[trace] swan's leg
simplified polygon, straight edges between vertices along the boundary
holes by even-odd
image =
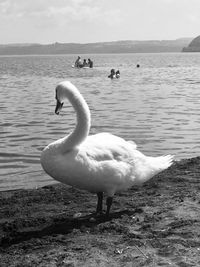
[[[97,193],[97,195],[98,199],[96,212],[97,214],[102,213],[103,205],[103,192],[101,192]]]
[[[107,206],[106,215],[108,218],[110,210],[113,200],[113,197],[107,197],[106,204]]]

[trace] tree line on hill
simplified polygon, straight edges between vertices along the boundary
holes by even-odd
[[[88,43],[84,44],[76,43],[58,43],[58,42],[51,44],[16,44],[0,45],[0,55],[23,55],[40,54],[38,55],[45,54],[80,54],[115,53],[145,53],[168,52],[182,52],[183,48],[188,46],[192,40],[192,38],[181,38],[174,40],[168,40],[136,41],[122,41],[106,42]]]

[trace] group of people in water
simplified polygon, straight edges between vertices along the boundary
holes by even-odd
[[[115,69],[111,69],[110,75],[107,77],[112,79],[115,78],[120,78],[120,72],[118,69],[115,73]]]
[[[120,78],[120,71],[119,70],[115,71],[115,69],[111,69],[110,74],[109,73],[108,78],[112,79],[115,78]],[[137,64],[136,67],[139,68],[140,66],[141,65]]]
[[[93,68],[93,62],[89,57],[88,59],[88,63],[85,58],[83,61],[83,63],[80,56],[79,55],[76,61],[75,60],[75,65],[73,65],[77,68],[81,68],[86,67]]]
[[[89,68],[93,68],[93,62],[89,57],[87,62],[85,58],[83,61],[83,63],[80,56],[77,57],[79,58],[77,58],[73,67],[78,68],[88,67]],[[115,69],[111,69],[110,74],[109,73],[108,78],[112,79],[116,78],[120,78],[120,72],[119,70],[115,71]],[[141,65],[137,64],[136,67],[139,68],[140,66]]]
[[[89,57],[88,59],[88,63],[85,58],[83,61],[83,63],[80,56],[78,56],[78,58],[76,60],[74,65],[71,65],[76,68],[81,68],[86,67],[93,68],[93,62]],[[108,74],[108,78],[112,79],[116,78],[120,78],[120,72],[119,70],[115,71],[115,69],[111,69],[110,74],[109,76]]]

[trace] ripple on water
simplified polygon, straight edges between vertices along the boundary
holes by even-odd
[[[55,105],[55,93],[54,89],[57,83],[67,78],[77,86],[86,99],[91,110],[92,120],[91,134],[106,131],[136,142],[140,150],[148,155],[156,156],[169,153],[175,154],[178,159],[187,157],[198,156],[200,151],[199,128],[200,119],[199,88],[200,54],[190,55],[172,53],[174,54],[139,54],[117,55],[93,55],[95,66],[94,70],[78,70],[71,68],[75,55],[18,57],[2,57],[0,61],[0,101],[1,119],[0,124],[1,128],[0,135],[0,190],[10,188],[31,187],[53,182],[53,180],[44,173],[40,165],[40,155],[43,148],[51,142],[68,134],[72,131],[76,120],[75,114],[71,106],[66,102],[60,116],[54,115]],[[121,79],[113,80],[106,78],[113,67],[121,71]],[[137,69],[134,62],[140,62],[141,67]]]

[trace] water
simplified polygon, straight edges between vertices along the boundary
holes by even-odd
[[[193,157],[198,156],[200,151],[200,140],[199,136],[200,122],[200,53],[173,53],[169,54],[130,54],[108,55],[84,55],[83,58],[91,57],[94,61],[94,69],[75,69],[71,68],[77,55],[42,56],[20,56],[0,57],[0,110],[1,114],[0,149],[0,190],[19,188],[32,188],[55,182],[43,172],[40,163],[40,155],[43,148],[51,142],[62,137],[73,129],[75,121],[75,115],[71,106],[66,102],[60,116],[54,115],[55,105],[55,87],[58,82],[69,79],[76,85],[84,96],[91,110],[92,120],[91,134],[106,131],[136,142],[140,150],[147,155],[158,156],[164,154],[175,154],[177,159]],[[121,69],[121,79],[111,80],[107,78],[111,68]],[[138,62],[141,67],[136,69]]]

